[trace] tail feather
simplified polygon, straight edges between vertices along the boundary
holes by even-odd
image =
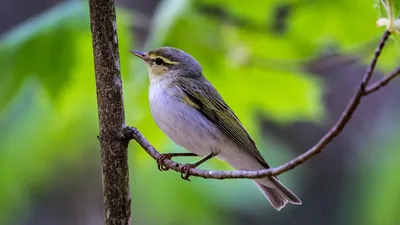
[[[301,205],[302,203],[300,199],[289,189],[280,182],[276,177],[269,178],[275,186],[284,197],[291,203],[297,205]]]
[[[293,204],[300,205],[302,204],[301,200],[291,191],[281,183],[280,182],[277,178],[273,177],[274,178],[268,178],[270,182],[272,182],[273,183],[275,187],[269,187],[260,183],[256,182],[257,185],[273,207],[278,211],[282,209],[288,202]]]
[[[286,198],[285,198],[277,191],[273,188],[270,188],[266,186],[256,183],[264,195],[273,207],[278,211],[280,211],[286,204],[288,202]]]

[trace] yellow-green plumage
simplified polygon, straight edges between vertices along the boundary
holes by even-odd
[[[174,142],[199,156],[216,156],[225,161],[235,168],[243,170],[257,170],[269,167],[241,122],[210,82],[203,76],[201,66],[192,56],[178,49],[167,47],[162,47],[146,53],[135,52],[133,53],[145,61],[149,71],[150,85],[149,94],[150,108],[154,119],[163,132],[167,134]],[[279,210],[285,206],[287,202],[295,204],[301,204],[300,199],[287,188],[275,177],[268,177],[254,180],[257,185],[274,208]]]
[[[190,105],[194,106],[197,110],[220,128],[222,132],[233,140],[237,144],[247,151],[259,161],[265,168],[270,168],[257,149],[254,142],[249,135],[238,118],[221,97],[212,85],[205,79],[195,79],[184,77],[178,77],[172,80],[172,84],[181,89],[186,95],[185,101]],[[189,84],[184,86],[183,83]],[[182,80],[186,79],[186,81]]]

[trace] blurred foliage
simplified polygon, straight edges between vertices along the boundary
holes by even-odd
[[[360,162],[374,160],[374,164],[381,165],[373,170],[369,168],[361,168],[361,184],[364,184],[358,196],[358,204],[355,211],[358,215],[366,215],[363,217],[359,217],[357,223],[360,224],[397,224],[400,220],[400,216],[397,210],[400,208],[400,202],[397,200],[400,199],[400,192],[398,191],[400,187],[400,177],[395,175],[395,177],[393,171],[398,171],[399,167],[398,160],[400,157],[400,152],[399,150],[400,142],[397,136],[399,132],[398,128],[394,128],[389,137],[382,137],[383,141],[379,146],[375,143],[370,143],[372,149],[381,149],[385,151],[385,155],[380,151],[376,151],[372,154],[360,158]],[[373,171],[373,173],[368,173],[365,171]]]
[[[195,56],[202,65],[204,73],[217,88],[255,138],[257,143],[261,143],[258,124],[254,112],[260,112],[279,123],[289,123],[302,120],[318,123],[325,115],[322,103],[323,83],[302,69],[302,63],[317,57],[331,49],[348,54],[357,54],[365,51],[364,60],[369,60],[372,54],[371,42],[375,44],[382,30],[374,28],[380,3],[361,0],[349,1],[316,1],[290,0],[240,1],[207,0],[203,1],[165,0],[158,7],[146,45],[145,50],[164,45],[178,47]],[[21,24],[3,36],[0,41],[0,175],[0,224],[4,224],[15,213],[22,214],[35,198],[35,193],[45,192],[50,187],[46,185],[57,173],[57,168],[64,166],[73,167],[84,162],[87,158],[98,161],[96,96],[87,1],[71,1],[59,5]],[[197,218],[199,224],[230,224],[229,219],[217,212],[219,207],[245,211],[246,202],[264,207],[267,203],[260,196],[252,182],[245,181],[205,181],[196,179],[193,183],[177,182],[180,178],[175,172],[159,174],[154,162],[136,144],[132,144],[130,150],[133,214],[134,222],[145,224],[183,224],[190,219]],[[165,152],[184,150],[171,143],[156,126],[151,117],[148,107],[147,92],[148,82],[143,63],[136,59],[131,60],[128,49],[133,48],[133,39],[130,33],[131,23],[135,16],[119,8],[117,16],[127,120],[128,124],[138,127],[156,147]],[[365,189],[359,197],[372,196],[374,202],[355,210],[348,206],[343,207],[356,213],[353,222],[363,224],[394,224],[392,218],[397,218],[395,210],[382,212],[391,196],[398,195],[399,182],[394,179],[383,179],[378,171],[372,179],[362,179]],[[379,64],[383,71],[391,70],[398,61],[398,50],[388,45]],[[267,153],[273,166],[291,157],[282,146],[273,146],[274,150]],[[291,10],[287,17],[276,18],[277,11],[286,7]],[[285,179],[292,174],[284,174],[283,179],[288,186],[295,186],[296,178]],[[210,168],[229,169],[224,163],[213,161]],[[386,182],[387,190],[378,187]],[[280,19],[286,22],[279,29]],[[151,212],[157,212],[158,217],[151,216]],[[382,220],[381,215],[385,215],[388,219]],[[250,193],[245,195],[236,194],[241,192]]]
[[[45,185],[62,165],[74,166],[81,162],[84,151],[97,148],[97,118],[93,60],[87,3],[73,1],[64,3],[20,25],[2,37],[0,44],[0,56],[1,62],[0,87],[0,175],[1,179],[0,192],[0,223],[5,224],[5,219],[14,212],[21,213],[33,197],[33,193],[45,191]],[[118,24],[121,49],[129,49],[128,45],[132,40],[127,24]],[[121,59],[122,69],[128,66],[127,52],[121,52]],[[130,22],[130,16],[125,12],[119,12],[120,21]]]

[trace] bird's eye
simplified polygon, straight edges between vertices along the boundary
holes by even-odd
[[[155,62],[157,65],[161,65],[165,63],[164,62],[161,58],[157,58],[156,57]]]

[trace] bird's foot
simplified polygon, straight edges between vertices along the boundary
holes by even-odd
[[[181,178],[184,180],[190,181],[189,177],[190,175],[189,176],[189,171],[191,168],[195,168],[197,166],[193,164],[185,164],[182,169],[183,169],[183,172],[181,174]]]
[[[164,164],[164,160],[167,159],[169,159],[169,161],[172,157],[172,155],[167,153],[168,154],[160,154],[158,158],[156,160],[158,167],[159,170],[162,171],[166,171],[170,169]]]

